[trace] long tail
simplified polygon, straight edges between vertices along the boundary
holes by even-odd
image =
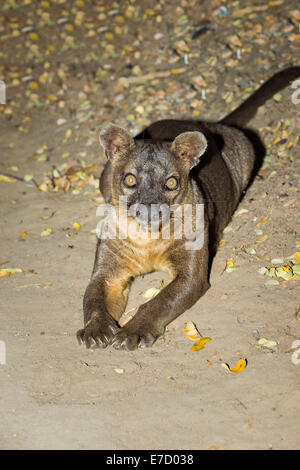
[[[300,66],[296,66],[285,69],[276,74],[271,78],[260,88],[256,91],[244,102],[235,110],[220,121],[223,124],[235,125],[242,127],[246,125],[255,115],[258,108],[274,95],[287,86],[292,81],[299,77],[300,77]]]

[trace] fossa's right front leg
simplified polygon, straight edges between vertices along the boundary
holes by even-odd
[[[112,340],[119,329],[117,322],[114,319],[108,312],[105,302],[105,280],[100,275],[93,279],[92,279],[85,292],[83,303],[84,315],[84,328],[77,332],[77,338],[80,344],[83,341],[88,349],[94,340],[97,346],[104,348],[111,343]]]
[[[88,349],[94,341],[97,346],[104,348],[110,344],[120,328],[117,322],[124,312],[126,306],[128,289],[131,279],[127,276],[123,276],[118,275],[119,271],[118,263],[112,261],[118,257],[108,256],[112,253],[104,253],[107,247],[103,246],[100,247],[100,241],[98,241],[94,268],[91,280],[85,292],[83,301],[84,321],[84,328],[77,331],[77,338],[80,344],[83,341]]]

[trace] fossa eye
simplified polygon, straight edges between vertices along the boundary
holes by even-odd
[[[178,182],[177,178],[173,177],[169,177],[165,183],[165,188],[169,190],[174,190],[178,188]]]
[[[129,173],[124,176],[123,182],[126,187],[132,188],[136,186],[136,178],[133,174]]]

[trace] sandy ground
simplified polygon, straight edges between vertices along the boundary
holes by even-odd
[[[82,325],[81,301],[93,263],[95,236],[89,232],[95,228],[96,212],[80,195],[37,193],[37,189],[18,182],[1,189],[1,264],[23,268],[23,273],[1,278],[1,338],[6,344],[6,365],[1,365],[1,448],[28,449],[58,448],[163,449],[204,449],[213,446],[222,449],[238,449],[299,448],[299,389],[300,367],[291,362],[291,344],[300,335],[300,325],[293,316],[299,305],[299,281],[284,282],[277,286],[265,286],[266,279],[256,271],[267,262],[251,259],[241,251],[241,246],[250,244],[256,224],[253,219],[259,220],[268,212],[272,222],[267,231],[271,237],[272,257],[293,254],[293,237],[278,228],[284,225],[281,206],[271,197],[266,212],[263,182],[254,183],[240,207],[250,211],[234,218],[232,224],[233,230],[226,235],[227,243],[219,250],[213,265],[210,290],[195,306],[171,324],[165,336],[150,349],[127,353],[112,349],[91,351],[77,345],[74,332]],[[195,321],[202,335],[213,338],[202,351],[190,352],[191,343],[181,332],[185,321]],[[150,287],[159,287],[162,276],[158,273],[138,279],[132,290],[128,310],[143,301],[142,294]],[[278,344],[273,350],[255,348],[254,330],[258,330],[261,337],[274,338]],[[228,373],[221,365],[222,361],[234,365],[242,356],[248,359],[248,367],[240,374]],[[226,262],[235,246],[237,271],[222,274]],[[16,158],[23,155],[17,149],[24,144],[24,139],[8,133],[5,138],[14,138]],[[46,238],[39,234],[47,226],[51,226],[54,232]],[[78,219],[82,227],[75,237],[72,225]],[[296,218],[297,208],[288,205],[290,219]],[[17,239],[25,228],[29,235],[22,241]],[[55,215],[46,222],[40,218],[55,211]],[[24,162],[26,174],[30,169],[29,163]],[[249,202],[255,193],[257,200]],[[283,217],[288,225],[288,213]],[[37,129],[35,138],[41,138]]]
[[[41,192],[30,182],[0,183],[1,217],[0,240],[0,268],[10,267],[21,268],[23,272],[0,278],[0,340],[6,344],[6,364],[0,364],[0,449],[300,449],[299,425],[300,411],[300,365],[292,362],[292,343],[300,338],[299,307],[299,281],[280,281],[275,285],[268,283],[270,279],[257,271],[275,258],[282,258],[287,264],[299,246],[299,148],[294,145],[279,158],[275,147],[269,151],[266,165],[247,193],[239,208],[246,210],[235,216],[213,263],[210,289],[192,308],[169,325],[165,335],[150,349],[124,353],[110,348],[104,350],[88,350],[77,344],[75,333],[82,325],[82,298],[92,269],[95,248],[96,204],[90,201],[94,194],[63,192]],[[28,133],[18,132],[14,120],[1,119],[1,171],[14,175],[9,166],[19,166],[19,177],[31,173],[39,184],[54,165],[62,162],[61,153],[66,150],[72,155],[83,149],[88,149],[87,163],[99,164],[99,174],[104,160],[97,142],[97,134],[88,120],[83,126],[83,142],[72,137],[62,146],[62,139],[70,125],[56,125],[59,114],[41,110],[33,113]],[[295,138],[298,132],[296,123],[299,107],[291,105],[290,90],[284,90],[280,103],[271,100],[251,123],[252,127],[274,126],[283,117],[295,128],[290,134]],[[150,287],[159,287],[164,274],[154,273],[136,281],[131,291],[128,310],[145,301],[142,294]],[[193,321],[203,336],[212,338],[202,351],[190,351],[192,343],[182,333],[185,321]],[[46,143],[55,149],[47,160],[39,163],[31,156]],[[224,362],[233,367],[241,357],[248,360],[247,368],[237,375],[220,366]],[[257,336],[277,341],[273,349],[258,347]],[[232,257],[237,269],[230,273],[224,272],[226,261]],[[108,119],[118,122],[116,110],[107,109]],[[41,232],[49,227],[53,230],[49,236],[41,237]],[[231,73],[222,75],[228,87],[231,82]],[[72,228],[75,220],[82,225],[78,233]],[[265,135],[270,144],[277,135]],[[265,224],[256,225],[266,217]],[[89,137],[93,144],[86,147]]]

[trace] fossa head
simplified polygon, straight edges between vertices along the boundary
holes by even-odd
[[[189,188],[189,174],[191,169],[197,165],[207,146],[207,140],[201,132],[186,132],[179,135],[171,142],[155,142],[148,140],[136,140],[124,129],[113,124],[109,124],[100,131],[100,142],[104,149],[111,168],[109,180],[105,182],[106,188],[109,184],[112,203],[116,205],[120,196],[127,196],[127,206],[129,211],[133,209],[136,220],[142,225],[147,225],[151,221],[161,217],[160,205],[170,206],[176,204],[184,204]]]

